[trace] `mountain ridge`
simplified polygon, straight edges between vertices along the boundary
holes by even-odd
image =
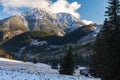
[[[4,37],[1,37],[1,40],[5,40],[6,41],[8,39],[13,37],[17,35],[25,32],[26,31],[40,31],[49,32],[59,36],[62,36],[73,31],[78,28],[84,25],[86,25],[78,19],[71,15],[72,14],[64,13],[59,13],[55,14],[49,13],[46,11],[38,8],[34,8],[34,9],[29,10],[23,13],[9,17],[0,21],[0,29],[1,35]],[[9,32],[5,34],[4,34],[5,32]],[[10,36],[11,35],[13,36]]]

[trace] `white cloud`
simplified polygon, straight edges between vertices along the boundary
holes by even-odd
[[[69,13],[70,13],[78,18],[80,17],[79,13],[75,11],[77,11],[77,9],[79,9],[81,5],[76,2],[70,3],[72,4],[69,3],[65,0],[58,0],[57,2],[53,3],[50,7],[50,11],[54,13],[64,12]]]
[[[20,8],[35,8],[33,7],[43,8],[51,12],[55,13],[64,12],[69,13],[73,15],[78,18],[80,17],[80,15],[77,11],[80,7],[81,6],[78,2],[74,2],[70,3],[66,0],[58,0],[55,2],[50,1],[52,0],[0,0],[0,6],[1,4],[4,8],[4,12],[9,12],[7,13],[13,14],[20,11],[17,10]]]
[[[95,22],[87,20],[83,20],[81,21],[87,25],[92,24]]]

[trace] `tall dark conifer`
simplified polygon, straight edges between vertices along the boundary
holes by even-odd
[[[63,58],[60,65],[60,69],[59,73],[61,74],[72,75],[74,72],[74,67],[73,54],[71,45],[70,45],[68,50],[66,54]]]
[[[106,15],[108,18],[106,19],[102,28],[96,39],[95,44],[94,51],[94,55],[92,57],[91,70],[91,74],[92,72],[93,76],[100,77],[103,79],[101,80],[119,80],[120,78],[120,64],[119,66],[120,62],[120,5],[119,0],[110,0],[108,1],[109,5],[107,8],[108,10],[106,11]]]

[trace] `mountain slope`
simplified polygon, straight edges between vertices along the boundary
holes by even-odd
[[[60,55],[63,55],[64,51],[63,49],[65,49],[65,46],[70,43],[74,44],[78,44],[80,45],[83,43],[78,43],[79,40],[83,37],[95,31],[91,28],[95,27],[91,25],[87,26],[85,26],[81,27],[70,33],[65,35],[66,36],[57,36],[53,34],[44,32],[36,31],[32,31],[28,32],[18,35],[2,44],[0,47],[3,50],[7,52],[8,52],[13,55],[17,58],[18,56],[18,58],[22,58],[22,56],[27,55],[28,58],[31,59],[36,56],[37,57],[39,57],[39,61],[43,62],[41,61],[47,62],[48,57],[51,58],[56,55],[56,56],[60,57]]]
[[[22,34],[16,36],[10,39],[1,45],[5,50],[6,51],[10,53],[17,53],[21,47],[29,43],[33,37],[43,37],[53,35],[53,34],[45,32],[37,31],[29,31],[31,32],[26,32]]]
[[[75,17],[68,13],[57,13],[56,16],[59,21],[67,26],[67,28],[65,30],[66,34],[67,33],[71,32],[80,27],[86,24],[84,23],[83,22],[79,20]]]
[[[44,28],[44,26],[43,28],[44,24],[49,25],[49,24],[53,26],[52,27],[56,26],[54,27],[61,29],[66,32],[69,33],[67,32],[71,32],[81,26],[86,25],[84,23],[73,16],[71,14],[67,13],[61,13],[53,14],[44,10],[37,8],[33,8],[35,9],[32,9],[22,14],[26,19],[28,22],[30,29],[33,30]],[[35,21],[33,22],[30,21]],[[45,22],[46,21],[48,22]]]
[[[4,41],[10,38],[15,36],[16,35],[23,33],[29,30],[28,25],[27,27],[27,23],[25,19],[25,18],[20,15],[15,15],[17,16],[13,16],[5,19],[1,21],[0,22],[0,36],[1,34],[0,39],[2,41]]]
[[[25,18],[27,20],[29,29],[34,31],[39,30],[46,32],[51,32],[57,34],[59,33],[64,34],[64,30],[63,32],[65,25],[61,23],[56,19],[55,20],[55,15],[53,15],[49,13],[44,10],[37,8],[33,8],[35,9],[32,9],[22,14]]]

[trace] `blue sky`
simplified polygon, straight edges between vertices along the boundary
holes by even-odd
[[[104,17],[105,13],[104,13],[106,9],[105,7],[107,6],[107,0],[68,0],[66,1],[70,3],[77,2],[79,3],[77,4],[81,4],[81,7],[78,9],[77,10],[80,15],[80,19],[82,20],[83,19],[87,20],[91,20],[96,23],[101,24],[103,23],[105,16]],[[12,14],[6,13],[8,12],[3,12],[3,5],[5,4],[1,3],[0,6],[0,19],[2,19],[10,16]],[[25,12],[23,11],[28,10],[26,9],[21,7],[18,9],[20,12]],[[54,2],[56,2],[56,0],[51,0]],[[0,0],[3,1],[5,0]],[[9,1],[11,1],[9,0],[7,0]],[[19,4],[18,2],[17,4]],[[12,1],[14,0],[11,0]]]
[[[93,20],[91,21],[98,23],[103,23],[105,16],[104,17],[105,13],[107,4],[107,0],[78,0],[81,4],[81,9],[80,7],[79,12],[81,15],[81,19]]]

